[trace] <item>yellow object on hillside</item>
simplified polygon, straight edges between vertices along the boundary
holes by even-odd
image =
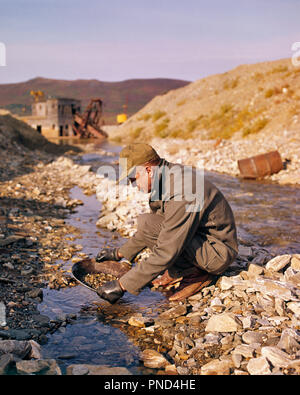
[[[30,95],[34,96],[34,98],[35,102],[39,102],[40,100],[44,99],[44,92],[39,90],[37,91],[35,91],[31,90],[30,93]]]
[[[118,114],[117,117],[117,123],[120,124],[124,123],[127,119],[127,114],[123,113],[122,114]]]

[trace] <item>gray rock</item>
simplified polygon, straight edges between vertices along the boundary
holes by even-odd
[[[239,288],[243,288],[246,289],[248,285],[247,286],[247,281],[245,281],[239,276],[231,276],[233,277],[222,276],[218,283],[221,290],[224,291],[228,290],[235,286],[239,286]]]
[[[41,314],[32,315],[35,322],[37,322],[40,327],[49,327],[50,323],[50,321],[49,317]]]
[[[0,330],[0,337],[4,339],[14,339],[20,341],[24,340],[28,340],[32,338],[32,334],[34,331],[33,329],[29,330],[30,329],[11,329],[7,330]]]
[[[291,255],[279,255],[281,256],[277,256],[269,261],[266,265],[266,269],[268,270],[272,270],[277,272],[279,271],[289,264],[291,260]]]
[[[242,338],[243,341],[248,344],[257,343],[261,344],[263,342],[264,336],[263,334],[258,332],[253,331],[250,331],[243,333]]]
[[[1,340],[0,343],[0,355],[7,354],[12,354],[18,357],[23,359],[24,358],[30,353],[32,347],[29,341],[6,340]]]
[[[146,367],[153,368],[160,368],[164,367],[169,364],[169,363],[163,355],[154,350],[150,349],[146,349],[141,353],[140,358]]]
[[[292,360],[288,354],[278,348],[274,346],[265,346],[267,347],[262,347],[261,351],[262,355],[263,356],[275,367],[285,368],[289,366],[291,364]]]
[[[214,344],[219,344],[220,341],[222,337],[219,333],[209,333],[205,335],[204,339],[205,343]]]
[[[243,258],[247,258],[253,255],[253,253],[252,248],[247,246],[239,245],[238,249],[238,253],[239,257]]]
[[[242,322],[243,328],[243,329],[247,329],[254,328],[256,321],[255,317],[249,315],[245,317],[239,317],[240,321]]]
[[[172,319],[178,317],[182,315],[185,315],[187,311],[186,306],[187,305],[178,305],[160,314],[159,317],[161,319]]]
[[[220,314],[211,316],[209,319],[205,329],[206,332],[234,332],[238,330],[239,329],[239,325],[237,323],[235,319],[235,315],[231,313],[222,313]]]
[[[293,329],[287,328],[282,331],[280,340],[277,345],[280,349],[284,350],[289,353],[297,352],[300,348],[300,333]]]
[[[57,363],[54,359],[41,359],[39,360],[25,360],[17,362],[16,365],[17,372],[20,374],[28,374],[32,375],[32,374],[55,375],[60,375],[62,374],[60,369]]]
[[[295,314],[295,315],[300,317],[300,302],[291,302],[287,304],[287,308]]]
[[[87,375],[89,372],[89,368],[85,365],[72,365],[72,368],[69,369],[72,369],[70,374],[73,375]]]
[[[255,278],[262,274],[263,274],[264,270],[263,267],[253,263],[250,263],[248,267],[248,269],[247,273],[249,278]]]
[[[42,289],[38,288],[36,288],[26,293],[26,297],[27,296],[30,298],[36,298],[38,297],[42,299],[43,297],[43,293]]]
[[[235,367],[238,368],[241,366],[242,356],[242,355],[237,353],[233,353],[232,356],[232,360],[234,364]]]
[[[7,374],[9,369],[14,365],[15,361],[15,357],[11,354],[5,354],[0,357],[0,375],[3,375]]]
[[[128,324],[132,326],[140,327],[144,327],[151,326],[154,322],[154,320],[150,318],[146,317],[143,317],[141,313],[139,313],[130,317],[128,321]]]
[[[270,375],[271,373],[270,366],[267,360],[264,356],[260,356],[262,357],[254,358],[250,359],[250,360],[247,365],[247,369],[251,376],[252,375]]]
[[[275,298],[279,298],[286,301],[295,301],[299,299],[294,296],[295,288],[285,282],[274,280],[267,278],[258,278],[252,282],[252,287],[257,291],[270,296],[274,296]]]
[[[300,271],[300,254],[297,254],[293,255],[293,256],[291,260],[291,268],[297,271]]]
[[[4,303],[0,301],[0,327],[2,327],[6,326],[6,308]]]
[[[177,369],[177,373],[180,375],[185,375],[189,374],[189,369],[187,367],[177,366],[176,369]]]
[[[206,364],[201,367],[201,375],[229,375],[230,373],[230,369],[234,367],[233,361],[228,359],[226,360],[221,360],[223,361],[217,360],[213,360]]]
[[[285,303],[284,301],[278,298],[275,298],[275,310],[279,316],[285,316],[286,312],[286,308]]]
[[[232,354],[238,354],[244,357],[245,358],[251,358],[254,356],[254,352],[255,348],[250,345],[246,344],[240,344],[242,345],[238,345],[233,351]],[[239,367],[238,365],[237,367]]]
[[[67,375],[131,375],[131,373],[127,368],[123,367],[111,367],[107,365],[103,365],[81,364],[74,364],[68,366],[66,372]]]
[[[31,349],[28,356],[29,356],[30,359],[42,359],[41,351],[41,347],[37,342],[33,340],[29,340],[30,346],[31,344]]]

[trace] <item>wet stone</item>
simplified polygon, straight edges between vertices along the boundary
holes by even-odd
[[[159,318],[164,320],[168,319],[172,319],[178,317],[182,315],[185,315],[187,311],[186,306],[187,305],[178,305],[160,314]]]
[[[57,363],[54,359],[43,359],[39,360],[25,360],[17,362],[16,365],[17,372],[20,374],[27,374],[31,375],[33,374],[56,375],[61,375],[61,371]]]
[[[4,375],[8,373],[10,369],[15,363],[15,358],[13,354],[5,354],[0,356],[0,375]]]
[[[30,353],[32,347],[30,342],[28,341],[7,340],[0,340],[0,355],[8,354],[12,354],[18,357],[23,359],[24,358]]]
[[[129,325],[133,326],[140,327],[140,328],[153,325],[154,321],[154,320],[147,317],[143,317],[141,313],[139,314],[137,314],[129,318],[128,323]]]

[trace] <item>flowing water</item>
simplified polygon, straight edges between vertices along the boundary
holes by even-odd
[[[149,370],[143,367],[138,360],[139,348],[126,333],[122,324],[122,317],[138,313],[152,317],[156,315],[160,307],[166,303],[164,296],[158,292],[151,292],[149,288],[145,288],[138,297],[126,293],[119,303],[112,306],[98,298],[97,294],[82,286],[56,290],[46,289],[39,310],[53,319],[63,317],[68,314],[77,318],[71,320],[65,327],[61,327],[53,334],[48,336],[48,343],[42,347],[43,357],[57,359],[64,373],[67,366],[71,364],[83,363],[112,366],[126,367],[134,374],[149,374]],[[267,182],[247,181],[220,174],[209,173],[211,181],[216,184],[229,201],[233,209],[238,229],[238,238],[245,243],[259,245],[276,255],[288,253],[299,253],[300,225],[300,188],[281,186]],[[114,247],[124,244],[124,239],[115,233],[97,228],[96,224],[102,204],[93,196],[85,196],[80,188],[76,187],[71,190],[71,197],[82,200],[84,204],[76,209],[75,213],[70,214],[67,222],[81,230],[81,236],[71,243],[83,245],[82,251],[90,256],[94,256],[105,245]],[[112,163],[117,157],[108,157],[93,153],[87,153],[81,157],[79,163],[91,165],[94,172],[102,163]],[[121,148],[104,142],[100,148],[118,153]],[[71,270],[72,262],[68,261],[63,265],[66,270]]]

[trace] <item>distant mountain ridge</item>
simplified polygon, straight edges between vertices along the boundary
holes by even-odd
[[[296,67],[292,64],[291,59],[279,59],[279,60],[250,64],[244,64],[224,73],[212,75],[193,82],[181,88],[171,91],[164,95],[159,95],[152,100],[123,124],[110,132],[110,138],[120,142],[139,141],[150,141],[154,137],[163,138],[204,139],[237,139],[246,137],[253,138],[260,134],[271,136],[275,133],[284,134],[286,130],[300,130],[300,67]]]
[[[189,81],[162,78],[146,79],[133,79],[117,82],[105,82],[94,79],[88,80],[79,79],[77,80],[60,80],[37,77],[27,81],[18,83],[0,84],[0,107],[5,108],[16,114],[23,115],[30,113],[30,106],[33,100],[30,91],[42,90],[46,96],[67,97],[78,99],[82,101],[82,109],[84,109],[91,98],[100,97],[104,103],[104,119],[108,122],[115,122],[116,115],[124,111],[123,106],[127,104],[127,110],[129,117],[138,111],[156,96],[187,85]],[[25,107],[25,112],[21,110]]]

